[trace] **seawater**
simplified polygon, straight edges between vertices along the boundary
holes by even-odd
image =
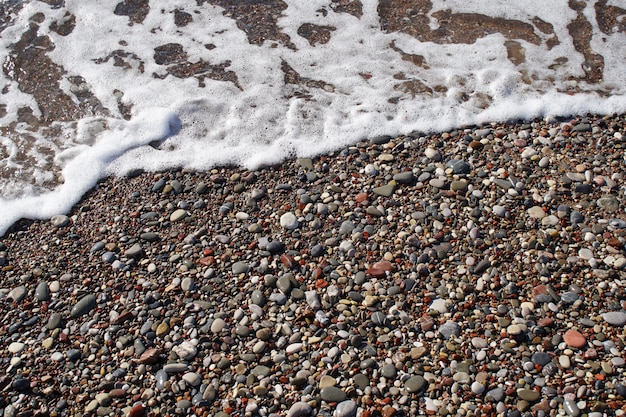
[[[128,0],[120,1],[81,0],[5,1],[0,22],[0,159],[0,235],[19,218],[45,218],[68,211],[102,176],[127,174],[138,169],[152,171],[180,168],[206,170],[219,165],[234,164],[253,169],[295,156],[312,156],[335,150],[368,137],[438,131],[490,122],[591,113],[626,113],[626,11],[621,0],[536,2],[531,0],[470,2],[463,0],[310,0],[234,1],[218,0]]]

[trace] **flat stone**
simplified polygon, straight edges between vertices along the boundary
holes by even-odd
[[[42,281],[38,285],[35,290],[34,299],[39,302],[46,301],[50,300],[50,293],[49,288],[46,282]]]
[[[25,286],[18,286],[13,289],[7,294],[7,298],[8,298],[16,302],[20,302],[21,301],[25,298],[27,291]]]
[[[70,313],[70,317],[75,318],[82,316],[88,313],[96,307],[96,298],[94,294],[88,294],[82,298],[75,304]]]
[[[299,223],[295,214],[291,212],[285,212],[280,218],[280,226],[287,230],[293,230],[298,228],[299,227]]]
[[[412,184],[415,178],[412,172],[410,171],[404,171],[393,176],[393,180],[401,184]]]
[[[224,320],[220,318],[216,318],[213,322],[210,327],[211,332],[214,333],[218,333],[220,332],[225,328],[226,324]]]
[[[471,170],[471,166],[465,161],[457,159],[452,159],[447,162],[446,165],[447,166],[452,169],[453,173],[456,174],[466,174],[470,172]]]
[[[571,399],[567,398],[563,401],[563,408],[568,416],[574,417],[578,417],[579,416],[581,412],[575,401]]]
[[[485,396],[485,400],[488,401],[499,402],[503,400],[505,395],[505,393],[503,389],[499,387],[497,387],[487,392]]]
[[[611,312],[602,313],[602,317],[605,322],[611,325],[619,327],[626,325],[626,312],[620,311],[615,311]]]
[[[319,385],[320,389],[322,389],[326,387],[334,386],[337,384],[337,380],[331,376],[327,375],[323,375],[320,380]]]
[[[392,195],[395,190],[396,185],[396,181],[392,180],[386,185],[378,187],[375,187],[372,191],[374,194],[379,195],[384,197],[388,197]]]
[[[182,209],[176,209],[170,216],[170,221],[173,223],[177,222],[182,220],[188,216],[188,212],[186,210]]]
[[[312,411],[312,407],[308,403],[300,401],[293,404],[287,413],[286,417],[309,417]]]
[[[563,335],[563,339],[567,345],[576,348],[580,348],[586,345],[587,342],[585,337],[578,331],[574,329],[570,329]]]
[[[70,222],[70,218],[68,216],[64,215],[55,215],[51,217],[50,221],[53,226],[58,228],[67,226]]]
[[[321,399],[327,402],[343,402],[346,398],[346,393],[339,388],[332,386],[328,386],[320,389],[320,395]]]
[[[20,353],[25,348],[25,344],[20,342],[12,342],[7,348],[10,353],[15,354]]]
[[[461,327],[456,322],[452,321],[447,321],[447,322],[440,326],[439,329],[440,334],[445,338],[443,339],[448,339],[452,337],[453,336],[457,336],[459,335],[461,331]]]
[[[246,262],[240,261],[239,262],[235,262],[232,266],[232,272],[237,275],[248,272],[250,268],[248,264]]]
[[[540,219],[545,218],[546,214],[542,207],[538,206],[534,206],[527,210],[527,214],[532,218]]]
[[[124,255],[129,258],[141,258],[143,255],[143,249],[139,243],[136,243],[124,252]]]
[[[182,379],[187,383],[190,385],[195,387],[201,384],[202,380],[201,376],[194,372],[188,372],[183,375]]]
[[[357,412],[357,403],[351,400],[346,400],[337,404],[334,415],[334,417],[355,417]]]
[[[425,388],[426,384],[427,384],[425,379],[421,376],[417,375],[412,377],[405,381],[405,388],[411,393],[415,393],[420,391]]]
[[[523,400],[527,401],[530,403],[537,401],[540,397],[540,392],[534,391],[535,390],[523,389],[519,389],[517,393],[519,398]]]
[[[188,364],[175,362],[176,363],[169,363],[163,366],[163,371],[167,374],[172,374],[179,373],[187,371],[189,367]]]
[[[608,212],[614,212],[618,210],[619,208],[619,200],[614,196],[606,196],[598,199],[596,203],[598,207]]]

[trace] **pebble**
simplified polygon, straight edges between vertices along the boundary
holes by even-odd
[[[300,401],[296,402],[292,405],[287,413],[286,417],[309,417],[313,409],[309,404],[305,402]]]
[[[297,218],[295,214],[291,212],[287,212],[280,216],[280,225],[287,230],[293,230],[298,228],[299,227],[299,223]]]
[[[337,404],[334,415],[334,417],[356,417],[358,407],[356,402],[351,400],[346,400]]]
[[[623,327],[626,323],[626,312],[620,311],[611,311],[613,312],[602,313],[602,317],[605,322],[613,326],[619,327]]]
[[[404,385],[408,392],[413,393],[419,392],[423,390],[426,386],[426,380],[421,376],[417,375],[412,377],[411,377],[405,381]]]
[[[35,300],[39,302],[48,301],[50,300],[50,291],[47,283],[43,281],[42,281],[36,287],[34,296]]]
[[[85,315],[92,311],[96,306],[96,297],[92,294],[88,294],[82,298],[75,304],[70,313],[70,317],[75,318]]]
[[[178,222],[184,219],[188,216],[188,212],[186,210],[182,209],[178,209],[171,213],[170,218],[170,222],[174,223]]]
[[[587,344],[586,338],[578,331],[574,329],[569,329],[563,336],[563,340],[570,346],[576,348],[581,348]]]

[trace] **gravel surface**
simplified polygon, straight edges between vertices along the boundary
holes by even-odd
[[[445,133],[371,138],[332,155],[290,161],[253,172],[237,168],[218,168],[206,173],[187,172],[143,173],[133,177],[104,179],[71,213],[45,221],[21,221],[0,242],[0,288],[2,369],[0,403],[5,416],[50,415],[86,415],[320,416],[507,415],[624,416],[626,389],[626,272],[626,183],[624,179],[626,116],[590,116],[571,119],[484,125]]]

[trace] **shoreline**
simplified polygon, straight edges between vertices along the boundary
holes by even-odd
[[[15,412],[59,409],[56,415],[165,415],[195,412],[202,415],[372,416],[517,414],[587,416],[624,415],[625,398],[626,250],[626,191],[623,168],[626,145],[626,115],[575,117],[575,122],[496,124],[416,137],[378,138],[314,159],[299,159],[254,171],[237,168],[217,168],[207,173],[173,171],[102,180],[69,214],[50,221],[23,221],[0,239],[1,294],[4,322],[0,345],[5,352],[4,407],[14,404]]]

